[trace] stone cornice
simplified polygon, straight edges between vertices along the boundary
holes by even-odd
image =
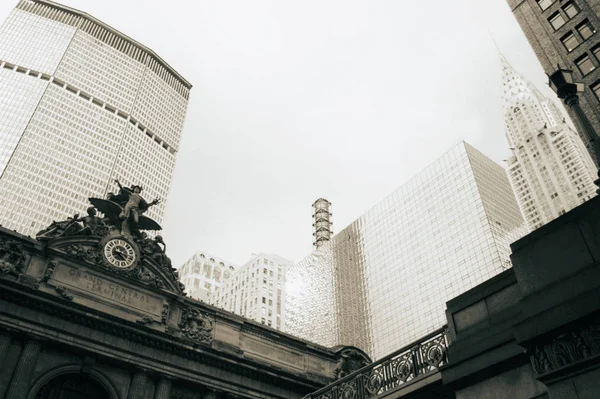
[[[281,386],[303,386],[305,390],[310,391],[320,388],[320,383],[308,380],[304,375],[294,373],[274,367],[270,369],[269,365],[262,364],[244,358],[213,350],[210,346],[193,346],[187,341],[159,331],[151,330],[137,324],[123,320],[72,302],[63,302],[55,296],[23,286],[13,281],[0,278],[0,298],[41,312],[50,316],[57,317],[113,335],[160,350],[175,354],[179,356],[236,373]]]

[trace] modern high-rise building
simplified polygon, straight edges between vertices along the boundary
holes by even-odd
[[[600,131],[600,58],[600,39],[596,33],[600,25],[600,0],[506,0],[509,6],[535,53],[545,72],[550,75],[560,67],[574,70],[577,81],[584,83],[585,89],[579,96],[581,106],[596,130]],[[578,119],[571,109],[567,109],[574,122],[578,123]],[[588,139],[582,135],[583,142],[588,146]]]
[[[203,251],[198,251],[178,269],[179,281],[185,285],[187,294],[192,298],[206,302],[208,302],[209,295],[214,292],[216,288],[220,287],[239,267],[232,263]]]
[[[284,329],[286,321],[286,274],[289,267],[293,265],[290,261],[274,254],[259,253],[254,255],[238,270],[209,296],[208,303],[234,313],[280,330]]]
[[[26,234],[34,234],[54,221],[63,219],[74,209],[86,210],[88,196],[103,196],[117,188],[112,179],[118,178],[124,185],[140,184],[147,199],[162,198],[163,202],[148,211],[148,215],[158,221],[162,219],[181,137],[191,85],[153,51],[86,13],[46,0],[21,0],[0,28],[0,224]]]
[[[510,243],[524,234],[523,220],[504,169],[467,143],[461,142],[315,251],[287,272],[287,332],[328,346],[347,344],[362,348],[379,359],[445,324],[445,302],[510,267]]]
[[[503,56],[501,56],[503,75],[503,101],[506,136],[512,153],[508,160],[508,174],[520,208],[529,230],[534,230],[581,204],[595,195],[595,166],[579,135],[565,123],[564,118],[554,103],[548,98],[543,96],[536,88],[513,69]]]

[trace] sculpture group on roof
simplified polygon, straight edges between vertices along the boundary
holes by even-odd
[[[46,228],[35,234],[38,241],[48,241],[63,237],[80,236],[90,236],[103,237],[109,235],[120,235],[131,240],[137,244],[142,255],[152,260],[159,265],[173,271],[171,261],[166,254],[166,245],[160,234],[151,239],[144,230],[151,231],[161,230],[161,226],[154,220],[144,215],[151,207],[160,203],[160,199],[155,199],[148,203],[141,195],[142,187],[138,185],[127,187],[122,185],[118,179],[114,179],[119,189],[118,193],[109,192],[106,199],[98,198],[88,198],[92,206],[87,208],[87,214],[84,218],[77,214],[62,221],[54,221]],[[99,211],[103,216],[98,216]]]

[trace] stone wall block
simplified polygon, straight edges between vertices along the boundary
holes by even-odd
[[[533,234],[538,233],[539,236],[520,248],[513,248],[512,262],[515,273],[523,294],[525,296],[540,290],[593,263],[593,259],[582,234],[576,223],[571,222],[557,228],[552,228],[551,224],[544,226]],[[565,248],[570,249],[565,252]]]

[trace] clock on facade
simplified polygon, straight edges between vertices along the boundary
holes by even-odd
[[[109,240],[104,244],[103,251],[104,257],[109,264],[118,268],[125,269],[130,268],[136,264],[137,256],[134,246],[124,239],[120,238],[114,238]]]

